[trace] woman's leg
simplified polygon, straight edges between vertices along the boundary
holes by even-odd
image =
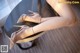
[[[36,17],[37,18],[33,18],[25,19],[25,21],[28,21],[36,23],[41,23],[50,19],[53,19],[51,18],[39,18],[42,20],[40,20]]]
[[[73,23],[71,22],[74,22],[69,19],[71,18],[58,17],[51,17],[49,18],[53,18],[48,20],[47,20],[33,27],[28,28],[24,27],[23,28],[23,29],[19,31],[19,32],[14,34],[15,33],[13,33],[15,36],[13,39],[14,43],[15,42],[19,40],[23,40],[22,39],[32,35],[39,32],[44,31],[55,29],[61,28],[62,27],[66,27],[72,25]]]
[[[25,35],[20,36],[23,37],[23,38],[34,34],[39,32],[44,31],[55,29],[59,28],[70,25],[71,24],[69,20],[67,18],[59,17],[55,17],[53,18],[52,16],[52,19],[50,19],[39,24],[31,28],[27,29],[26,29],[24,34],[27,34]]]
[[[49,17],[45,18],[41,18],[41,17],[37,12],[35,15],[35,12],[33,12],[34,16],[28,16],[25,14],[21,15],[17,22],[17,23],[27,21],[37,23],[41,23],[47,20],[51,19],[53,18],[47,18]]]

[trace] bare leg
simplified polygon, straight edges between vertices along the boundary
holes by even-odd
[[[35,15],[34,16],[26,16],[26,14],[21,15],[17,22],[17,23],[27,21],[37,23],[41,23],[47,20],[51,19],[53,18],[47,18],[49,17],[45,18],[41,18],[41,16],[37,13],[35,14],[35,12],[31,12]]]
[[[39,18],[42,20],[39,20],[36,16],[36,20],[34,17],[34,19],[30,18],[31,19],[25,19],[25,21],[28,21],[36,23],[41,23],[50,19],[53,19],[51,18],[46,17],[48,18]]]
[[[24,38],[32,35],[39,32],[44,31],[55,29],[57,29],[63,27],[67,27],[71,25],[76,24],[72,21],[71,20],[70,18],[58,17],[49,17],[47,18],[52,18],[47,20],[46,20],[47,19],[43,19],[47,21],[45,21],[33,27],[27,28],[26,27],[21,30],[17,33],[16,32],[15,36],[16,34],[15,39],[13,38],[14,43],[15,42],[19,40],[22,40]],[[13,32],[13,34],[14,34],[14,33]]]
[[[53,19],[50,19],[41,23],[38,25],[33,27],[33,31],[30,29],[32,28],[30,28],[26,30],[25,29],[25,34],[27,34],[29,36],[33,34],[43,31],[45,31],[55,29],[59,28],[70,25],[71,24],[69,20],[67,18],[57,17],[52,18],[54,17],[51,18]],[[28,36],[22,35],[23,38],[26,37]],[[33,32],[34,30],[34,33]]]

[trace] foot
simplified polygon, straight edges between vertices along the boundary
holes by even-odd
[[[38,13],[30,11],[28,11],[32,14],[27,15],[25,14],[21,15],[17,22],[17,23],[27,21],[38,23],[41,23],[41,17]]]
[[[24,25],[21,29],[13,33],[12,32],[11,38],[15,44],[18,40],[21,40],[33,34],[33,32],[32,27],[25,26]]]
[[[26,14],[22,14],[18,20],[17,23],[24,22],[25,20],[23,19],[27,18]]]

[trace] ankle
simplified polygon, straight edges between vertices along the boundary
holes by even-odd
[[[34,30],[33,30],[33,27],[31,27],[28,29],[25,30],[25,35],[27,37],[34,34]],[[27,35],[27,36],[26,35]]]

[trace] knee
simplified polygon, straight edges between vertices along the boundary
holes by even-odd
[[[75,26],[73,25],[77,24],[77,18],[75,17],[72,17],[68,18],[68,26]]]

